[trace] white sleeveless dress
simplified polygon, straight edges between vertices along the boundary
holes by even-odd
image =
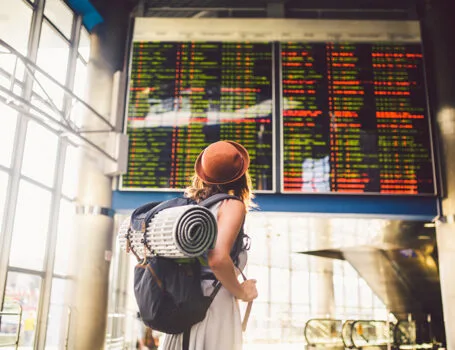
[[[237,299],[225,288],[221,287],[214,299],[208,310],[204,320],[194,325],[191,329],[189,343],[189,350],[238,350],[242,349],[242,334],[241,317]],[[183,334],[173,335],[166,334],[159,348],[161,350],[182,350]],[[201,284],[204,295],[210,295],[213,290],[213,280],[202,280]],[[244,250],[239,257],[239,264],[242,270],[246,266],[247,255]],[[216,218],[222,202],[216,204],[210,209]]]

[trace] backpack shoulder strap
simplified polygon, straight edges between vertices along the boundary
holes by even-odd
[[[200,202],[198,204],[202,206],[208,208],[217,203],[224,200],[229,199],[239,200],[241,199],[236,196],[231,195],[224,193],[218,193],[211,196]]]
[[[185,205],[191,204],[192,200],[182,197],[179,197],[171,199],[162,202],[154,207],[149,211],[146,214],[144,220],[145,224],[148,224],[149,222],[158,212],[168,208]]]

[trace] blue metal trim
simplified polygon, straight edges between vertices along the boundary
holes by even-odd
[[[90,2],[89,0],[67,0],[68,5],[78,14],[82,16],[83,24],[89,32],[98,24],[103,22],[103,18],[95,8]]]
[[[380,196],[368,195],[364,196],[334,195],[297,195],[275,194],[257,194],[255,201],[259,206],[260,211],[275,212],[296,212],[320,214],[350,215],[361,216],[370,216],[408,220],[420,220],[431,221],[438,216],[438,197],[423,197],[399,196]],[[139,192],[113,191],[113,209],[117,211],[126,211],[131,210],[146,202],[166,200],[183,195],[179,192]]]

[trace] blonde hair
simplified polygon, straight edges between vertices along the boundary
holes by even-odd
[[[258,207],[253,201],[254,195],[252,192],[252,180],[247,170],[244,175],[237,180],[227,184],[215,185],[207,184],[195,173],[192,178],[192,184],[185,189],[185,196],[198,202],[199,202],[217,193],[225,193],[239,197],[245,205],[246,211]]]

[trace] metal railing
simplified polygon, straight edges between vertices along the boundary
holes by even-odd
[[[8,303],[4,309],[0,311],[0,348],[5,347],[15,347],[15,349],[18,349],[19,345],[20,336],[22,320],[22,314],[23,312],[22,307],[19,303],[16,302],[12,303]],[[7,332],[5,324],[10,328],[16,330],[13,332]],[[16,320],[10,322],[11,318]]]

